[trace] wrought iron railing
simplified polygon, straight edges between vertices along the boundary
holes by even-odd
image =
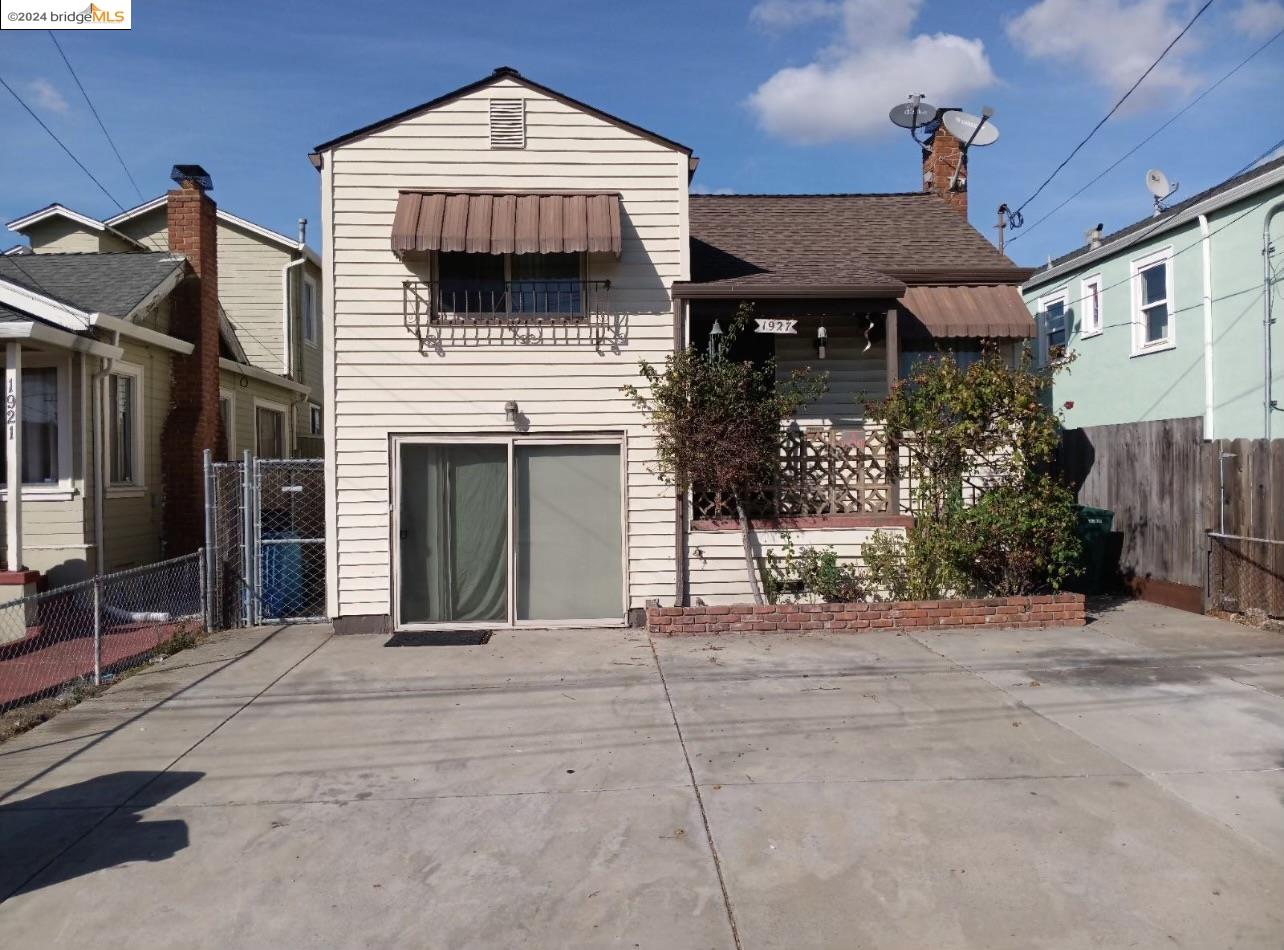
[[[770,518],[864,514],[893,514],[894,489],[888,473],[888,445],[884,432],[877,428],[849,431],[817,428],[782,432],[780,462],[771,482],[754,490],[743,501],[750,518]],[[734,498],[697,487],[693,494],[693,515],[698,520],[736,518]]]
[[[587,320],[592,314],[605,312],[610,286],[609,280],[545,279],[505,281],[404,281],[407,320],[432,325],[467,325],[543,323]]]

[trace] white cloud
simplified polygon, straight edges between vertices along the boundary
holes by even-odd
[[[1009,38],[1027,57],[1047,60],[1065,67],[1067,83],[1092,82],[1116,96],[1123,93],[1140,77],[1185,25],[1191,15],[1187,3],[1177,0],[1039,0],[1005,25]],[[1188,60],[1201,48],[1198,25],[1173,48],[1128,101],[1135,108],[1165,100],[1173,93],[1189,93],[1201,82]]]
[[[996,82],[981,40],[950,34],[910,34],[923,0],[791,0],[761,0],[750,16],[760,27],[786,28],[813,21],[830,20],[841,26],[837,38],[805,66],[784,68],[765,81],[748,99],[762,126],[773,134],[802,144],[866,137],[891,131],[887,111],[911,92],[922,92],[937,105],[965,105],[967,96]]]
[[[1250,37],[1263,39],[1279,30],[1284,28],[1284,3],[1279,0],[1245,0],[1232,14],[1232,23],[1238,31]]]
[[[60,113],[66,113],[69,109],[68,102],[52,83],[43,78],[39,78],[27,84],[27,88],[32,95],[37,105],[49,111]]]
[[[733,188],[727,187],[715,187],[703,184],[693,184],[689,190],[691,194],[710,195],[733,195],[737,193]]]

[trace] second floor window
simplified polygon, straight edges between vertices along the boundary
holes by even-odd
[[[1134,353],[1169,347],[1174,343],[1171,321],[1172,305],[1172,273],[1171,250],[1166,249],[1151,256],[1132,262],[1133,286],[1133,301]]]
[[[319,323],[317,311],[318,296],[316,283],[312,278],[305,276],[302,281],[301,310],[302,331],[304,342],[313,345],[319,344]]]
[[[1082,336],[1090,336],[1101,332],[1103,328],[1102,319],[1102,276],[1096,275],[1083,280],[1081,290],[1081,299],[1079,303],[1079,308],[1082,315],[1080,330]]]
[[[580,316],[583,312],[582,256],[577,253],[495,254],[445,252],[438,255],[439,306],[442,312],[483,315],[516,314],[535,316]]]
[[[1039,302],[1039,363],[1044,364],[1064,356],[1067,342],[1066,298],[1063,293],[1053,297],[1044,297]]]

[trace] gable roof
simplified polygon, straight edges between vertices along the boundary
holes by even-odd
[[[1032,276],[1031,285],[1036,285],[1051,277],[1051,272],[1081,257],[1091,256],[1092,260],[1110,256],[1143,238],[1150,237],[1193,220],[1201,214],[1241,200],[1284,181],[1284,155],[1229,178],[1167,209],[1159,215],[1152,215],[1138,220],[1102,238],[1098,248],[1086,244],[1054,259],[1036,270]]]
[[[59,203],[54,202],[19,218],[7,222],[6,227],[12,230],[21,232],[22,229],[54,216],[61,216],[96,231],[106,231],[106,226],[103,222],[68,208]]]
[[[163,252],[121,252],[117,253],[56,253],[25,255],[18,259],[0,257],[0,279],[85,313],[100,313],[123,318],[130,314],[167,280],[182,272],[185,265],[184,260]]]
[[[1031,272],[1017,267],[996,249],[942,198],[931,193],[895,193],[887,194],[771,195],[690,195],[691,281],[677,288],[685,295],[740,292],[781,296],[902,296],[908,284],[1018,284]]]
[[[502,66],[497,68],[488,76],[416,106],[339,136],[315,146],[309,157],[316,157],[312,164],[317,165],[320,153],[395,124],[471,94],[497,82],[507,79],[659,144],[691,156],[693,149],[552,89],[527,78],[511,67]]]

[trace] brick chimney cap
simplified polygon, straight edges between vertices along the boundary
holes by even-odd
[[[213,186],[212,178],[204,168],[197,164],[179,164],[173,166],[170,177],[176,184],[182,185],[189,182],[201,191],[207,191],[212,190]]]

